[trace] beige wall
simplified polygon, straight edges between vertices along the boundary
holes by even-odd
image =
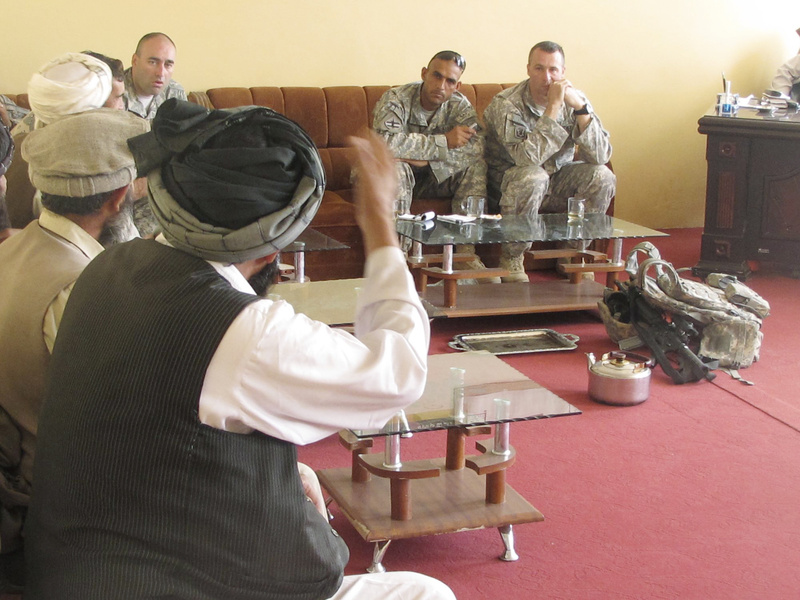
[[[794,0],[678,0],[655,2],[648,0],[562,0],[552,3],[533,0],[463,0],[457,3],[408,0],[401,4],[379,0],[236,0],[226,3],[218,0],[111,2],[107,0],[24,0],[5,12],[0,69],[0,91],[22,93],[32,72],[51,58],[65,51],[96,50],[128,62],[139,36],[155,29],[168,33],[179,46],[176,77],[189,91],[222,86],[289,85],[325,86],[400,83],[415,79],[431,54],[448,47],[464,54],[468,62],[464,82],[515,82],[524,78],[527,52],[534,42],[550,38],[565,46],[569,79],[588,95],[611,135],[614,146],[613,166],[618,176],[617,216],[654,227],[702,226],[705,188],[704,137],[697,133],[697,120],[713,102],[724,71],[738,93],[760,93],[769,83],[776,67],[800,48],[800,40],[793,31],[800,25],[800,3]]]

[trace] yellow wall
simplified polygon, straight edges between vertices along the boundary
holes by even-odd
[[[32,72],[61,52],[91,49],[122,59],[127,65],[139,36],[154,29],[168,33],[178,45],[176,77],[188,91],[224,86],[397,84],[414,79],[432,54],[443,48],[463,52],[468,62],[464,82],[515,82],[524,78],[527,52],[535,42],[550,38],[566,47],[568,77],[587,94],[611,134],[614,147],[613,165],[618,177],[617,216],[653,227],[702,226],[705,188],[705,138],[697,133],[697,120],[712,103],[721,87],[722,70],[733,83],[733,92],[758,94],[767,87],[777,66],[797,51],[800,41],[794,31],[800,24],[800,3],[796,0],[677,0],[656,2],[649,0],[463,0],[459,2],[360,0],[232,0],[174,0],[119,2],[92,0],[26,0],[5,11],[0,62],[0,91],[22,93]]]

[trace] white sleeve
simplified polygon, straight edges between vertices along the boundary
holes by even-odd
[[[297,314],[286,301],[259,300],[249,305],[236,318],[224,336],[208,368],[199,403],[200,420],[207,425],[228,431],[246,433],[254,429],[297,444],[307,444],[323,438],[343,428],[379,428],[395,413],[420,397],[425,385],[430,331],[428,320],[399,249],[386,247],[371,253],[366,264],[366,280],[359,297],[354,335]]]

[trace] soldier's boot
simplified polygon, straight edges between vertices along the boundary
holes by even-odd
[[[473,254],[474,258],[469,261],[463,263],[459,263],[460,267],[466,270],[481,270],[486,269],[486,267],[479,257],[475,254],[475,246],[470,244],[466,245],[457,245],[455,249],[455,253]],[[499,277],[488,277],[484,278],[459,280],[463,284],[469,284],[500,283],[501,281]]]
[[[503,283],[522,282],[528,282],[529,280],[524,268],[524,253],[520,254],[513,254],[509,252],[504,248],[501,255],[499,267],[509,271],[509,275],[501,278]]]

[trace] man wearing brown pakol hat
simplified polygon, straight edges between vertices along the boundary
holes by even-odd
[[[104,249],[99,241],[111,231],[125,203],[127,191],[136,174],[134,160],[126,144],[128,138],[146,132],[149,128],[146,122],[124,111],[100,109],[67,117],[29,134],[23,144],[22,153],[29,166],[32,183],[43,193],[44,210],[39,218],[0,245],[0,420],[10,420],[14,428],[4,428],[2,475],[13,484],[16,501],[23,506],[31,485],[39,413],[44,394],[46,372],[64,308],[74,283],[85,266]],[[13,551],[20,543],[18,528],[8,528],[1,518],[9,515],[7,509],[0,517],[0,552]]]
[[[378,137],[351,141],[361,172],[355,191],[357,220],[364,236],[366,277],[358,301],[354,336],[297,314],[288,303],[257,296],[251,282],[272,271],[277,253],[298,237],[316,215],[326,180],[319,155],[310,137],[295,123],[264,107],[208,111],[190,103],[168,100],[159,110],[150,133],[129,141],[140,173],[148,173],[149,197],[164,234],[153,240],[137,239],[107,250],[88,266],[73,289],[53,356],[36,465],[36,490],[27,521],[28,600],[158,598],[224,600],[356,598],[454,600],[451,589],[437,580],[410,572],[343,576],[349,550],[330,525],[314,470],[297,462],[297,445],[315,442],[344,428],[377,428],[422,394],[427,374],[428,320],[403,259],[393,224],[396,179],[392,155]]]

